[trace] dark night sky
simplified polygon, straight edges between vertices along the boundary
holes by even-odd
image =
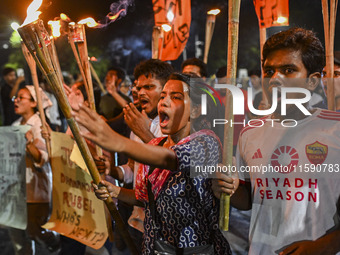
[[[103,29],[87,30],[87,34],[88,44],[98,45],[105,48],[110,41],[119,38],[123,40],[124,48],[130,49],[134,51],[137,44],[141,44],[145,51],[144,55],[150,57],[151,41],[151,35],[153,23],[153,16],[151,0],[135,0],[134,6],[129,7],[127,15]],[[213,7],[217,7],[222,10],[221,14],[217,17],[215,31],[209,55],[211,59],[220,59],[219,63],[209,65],[210,72],[213,72],[218,65],[222,65],[226,60],[227,38],[227,0],[192,0],[192,22],[189,41],[187,45],[187,52],[188,57],[194,57],[195,48],[194,43],[195,34],[199,36],[199,40],[204,41],[205,15],[206,11]],[[40,10],[44,13],[40,16],[45,22],[57,16],[62,12],[66,13],[69,17],[75,21],[91,16],[98,20],[102,19],[109,11],[109,7],[113,0],[97,0],[93,1],[83,0],[58,0],[50,1],[44,0],[44,7]],[[240,21],[239,58],[239,67],[245,67],[254,66],[254,63],[259,63],[259,59],[257,49],[259,44],[258,25],[253,5],[253,1],[249,0],[242,0],[241,5]],[[323,42],[323,28],[321,6],[321,0],[290,0],[290,26],[301,26],[306,28],[315,30]],[[32,0],[1,0],[0,5],[0,33],[4,34],[8,28],[11,21],[15,20],[22,23],[26,15],[26,9]],[[338,15],[338,21],[336,27],[336,32],[335,49],[340,51],[340,15]],[[266,29],[269,35],[275,32],[287,28],[283,27]],[[174,64],[178,66],[181,58]]]

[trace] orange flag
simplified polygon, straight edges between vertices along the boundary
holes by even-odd
[[[163,24],[167,24],[171,26],[171,30],[167,32],[164,31],[164,37],[163,42],[160,46],[160,59],[164,61],[169,60],[176,60],[180,55],[184,49],[188,40],[189,36],[190,27],[191,19],[191,0],[153,0],[153,6],[155,21],[155,26],[162,26]]]
[[[259,27],[262,28],[266,28],[274,26],[288,26],[289,24],[289,1],[287,0],[253,0],[255,8],[256,13],[258,17],[259,23]]]

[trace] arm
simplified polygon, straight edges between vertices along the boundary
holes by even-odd
[[[129,103],[120,95],[119,94],[116,87],[116,81],[114,79],[110,79],[112,80],[108,81],[106,85],[108,93],[111,95],[122,108]]]
[[[42,155],[38,148],[34,145],[39,141],[36,139],[34,139],[33,134],[31,130],[29,130],[26,134],[25,136],[27,140],[26,147],[27,152],[30,154],[33,159],[34,162],[40,165],[43,165],[44,162],[42,162],[43,160]]]
[[[338,254],[336,253],[340,251],[340,244],[339,240],[340,232],[339,226],[337,229],[330,233],[329,233],[314,241],[302,241],[296,242],[291,245],[287,248],[285,248],[280,254],[280,255],[297,254],[295,255],[302,254],[316,255],[323,254]]]
[[[340,244],[339,240],[340,232],[340,224],[333,228],[333,230],[327,231],[328,233],[314,241],[302,241],[296,242],[290,245],[283,250],[279,255],[297,254],[295,255],[302,254],[308,254],[312,255],[325,254],[337,254],[340,250]],[[337,202],[337,216],[340,217],[340,196]]]
[[[90,140],[109,151],[124,152],[131,158],[139,162],[160,168],[171,170],[177,170],[177,162],[175,153],[171,150],[166,148],[144,144],[133,141],[118,134],[111,129],[103,119],[96,113],[83,105],[80,105],[79,110],[74,110],[72,114],[75,116],[75,120],[80,124],[86,127],[89,131],[82,131],[81,134],[86,138]]]
[[[106,200],[110,195],[112,198],[116,198],[130,205],[135,206],[144,207],[144,204],[140,201],[136,199],[135,195],[135,191],[131,189],[127,189],[115,186],[109,182],[102,180],[99,185],[99,186],[108,188],[107,189],[107,191],[97,186],[96,184],[92,183],[92,185],[95,191],[97,198],[101,200]]]
[[[134,133],[145,143],[147,143],[152,140],[152,139],[156,137],[151,133],[150,128],[151,122],[143,109],[142,113],[138,111],[138,110],[133,103],[129,103],[131,104],[125,106],[123,110],[124,114],[124,119],[125,121],[132,131]]]
[[[19,76],[21,77],[18,77],[11,91],[9,97],[10,95],[10,99],[14,97],[17,93],[18,92],[20,83],[24,81],[25,80],[24,76]]]

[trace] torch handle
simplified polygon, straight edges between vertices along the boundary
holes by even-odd
[[[39,84],[36,67],[36,64],[33,57],[31,56],[26,47],[23,43],[22,46],[22,51],[28,65],[30,69],[31,74],[33,83],[35,89],[37,101],[38,109],[40,116],[40,117],[42,124],[42,128],[44,132],[48,132],[48,128],[46,126],[46,120],[42,104],[40,92],[39,88]],[[50,141],[47,137],[45,139],[48,155],[51,156],[51,150]]]
[[[227,73],[228,83],[231,84],[236,85],[237,58],[238,50],[239,19],[240,8],[240,4],[241,0],[229,0],[228,8],[228,44]],[[225,124],[224,135],[223,158],[223,165],[232,165],[233,145],[233,127]],[[227,231],[229,226],[229,218],[230,196],[227,194],[223,194],[220,203],[221,210],[220,213],[220,227],[223,231]],[[233,99],[230,91],[228,90],[227,92],[225,110],[225,119],[233,119],[233,112],[232,101]]]
[[[107,92],[104,87],[97,74],[92,64],[90,63],[89,63],[91,71],[91,72],[93,76],[97,82],[103,94],[106,94]]]

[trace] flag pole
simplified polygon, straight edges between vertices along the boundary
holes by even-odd
[[[228,21],[228,46],[227,69],[227,78],[229,84],[236,85],[237,62],[238,46],[239,26],[240,4],[241,0],[229,0]],[[227,166],[232,165],[233,147],[233,127],[229,125],[225,125],[224,134],[223,157],[223,164]],[[220,214],[219,223],[220,229],[224,231],[228,231],[229,225],[230,194],[222,193],[220,201]],[[225,113],[225,119],[233,120],[233,100],[231,92],[227,90],[226,98]]]

